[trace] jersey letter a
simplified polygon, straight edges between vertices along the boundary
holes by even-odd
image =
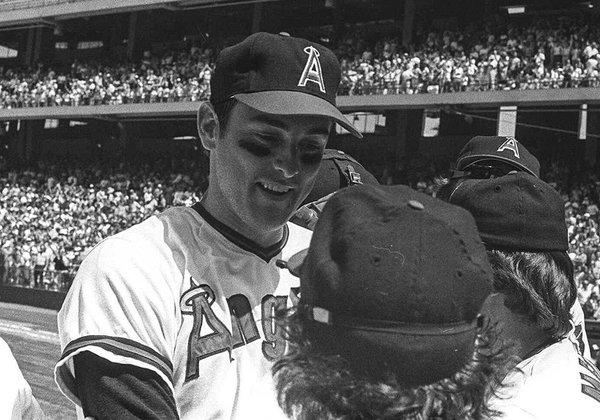
[[[499,152],[503,151],[507,149],[512,151],[516,158],[520,158],[519,150],[518,148],[518,144],[515,138],[511,137],[507,137],[506,140],[497,150]]]
[[[311,82],[316,83],[319,87],[321,92],[326,93],[324,84],[322,71],[321,66],[319,59],[320,54],[318,50],[312,46],[307,46],[309,47],[304,48],[304,52],[308,54],[308,58],[298,84],[301,88],[306,86],[307,82]]]

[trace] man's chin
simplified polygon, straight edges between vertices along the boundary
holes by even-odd
[[[272,231],[280,228],[287,223],[294,213],[293,208],[284,210],[276,208],[267,208],[259,210],[254,214],[256,214],[255,221],[262,226],[260,227],[267,231]]]

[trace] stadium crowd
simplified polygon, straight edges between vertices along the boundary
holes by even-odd
[[[137,223],[170,205],[190,205],[199,200],[206,181],[205,174],[194,161],[186,160],[175,163],[163,161],[150,164],[112,164],[108,162],[92,164],[81,162],[75,165],[62,162],[41,162],[36,168],[8,169],[5,161],[0,170],[0,278],[4,284],[28,287],[38,287],[55,290],[66,290],[80,262],[90,249],[102,239]],[[172,172],[171,167],[179,168]]]
[[[171,205],[190,205],[200,199],[206,183],[206,172],[191,159],[175,163],[162,161],[158,164],[87,163],[40,162],[36,168],[8,168],[5,162],[0,161],[0,280],[5,284],[27,287],[38,287],[55,290],[66,290],[80,262],[94,245],[102,239],[137,223]],[[580,298],[586,317],[600,319],[600,234],[599,230],[600,178],[595,171],[574,171],[571,165],[556,161],[544,166],[543,178],[560,191],[565,201],[565,217],[569,228],[570,256],[574,263]],[[430,194],[434,191],[434,178],[445,171],[443,163],[429,161],[423,158],[405,162],[393,175],[385,171],[378,176],[383,184],[405,183],[420,191]],[[171,167],[179,168],[172,172]]]
[[[387,37],[372,39],[367,34],[354,31],[346,33],[334,48],[342,63],[342,79],[340,95],[437,93],[463,91],[563,88],[568,87],[596,87],[600,84],[599,61],[600,32],[594,22],[595,14],[514,19],[498,16],[490,20],[460,24],[453,20],[438,23],[434,32],[426,21],[416,27],[414,42],[409,48],[403,48],[399,37],[392,33]],[[188,51],[160,53],[146,51],[141,61],[136,63],[110,64],[76,61],[69,68],[61,70],[39,64],[37,69],[0,69],[0,105],[5,108],[25,107],[114,104],[154,102],[195,101],[207,98],[210,93],[209,85],[216,49],[194,47]]]
[[[593,24],[594,15],[571,15],[515,20],[502,15],[490,20],[462,24],[453,20],[436,24],[437,31],[431,31],[429,22],[416,26],[422,29],[416,34],[415,44],[408,49],[402,49],[399,37],[382,38],[370,46],[360,34],[350,34],[337,50],[337,54],[342,58],[343,84],[346,94],[431,93],[488,90],[538,89],[574,87],[597,87],[599,82],[598,63],[598,44],[600,40],[597,25]]]
[[[210,62],[213,50],[193,48],[188,52],[170,53],[158,57],[146,51],[140,63],[102,64],[95,62],[74,62],[69,69],[62,72],[40,65],[34,70],[3,69],[0,78],[0,103],[3,108],[96,105],[159,102],[199,101],[207,98],[212,68]]]
[[[575,170],[555,162],[547,167],[545,178],[550,181],[561,193],[565,202],[565,216],[568,228],[570,244],[570,256],[575,268],[575,279],[579,289],[579,296],[586,318],[600,319],[600,242],[599,229],[600,179],[597,168],[590,171]]]

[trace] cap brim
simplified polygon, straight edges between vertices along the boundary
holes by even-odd
[[[270,114],[289,115],[310,115],[328,117],[358,138],[363,137],[337,108],[327,101],[316,96],[301,92],[291,91],[264,91],[260,92],[245,93],[233,95],[233,98],[261,112]]]
[[[450,378],[468,363],[473,353],[476,335],[476,321],[448,326],[435,326],[417,325],[414,332],[406,331],[398,331],[393,328],[356,329],[345,326],[327,325],[312,321],[309,336],[319,345],[336,354],[343,355],[351,364],[373,371],[384,365],[398,376],[406,385],[413,386],[430,384],[445,378]]]
[[[520,169],[538,178],[540,177],[531,169],[525,165],[521,163],[511,159],[496,155],[490,154],[477,154],[475,155],[469,155],[461,157],[457,160],[457,169],[461,170],[465,170],[471,165],[482,161],[495,160],[503,162],[509,164],[513,166],[517,169]]]

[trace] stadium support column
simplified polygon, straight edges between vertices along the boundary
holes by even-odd
[[[35,59],[35,47],[36,35],[37,27],[31,27],[26,30],[24,38],[24,52],[22,55],[22,64],[26,66],[30,66],[34,63]]]
[[[584,157],[587,163],[592,166],[596,165],[598,162],[598,155],[599,149],[598,144],[600,132],[600,112],[587,112],[587,125],[585,143],[585,152]]]
[[[386,130],[390,136],[394,137],[394,152],[395,165],[405,157],[406,151],[407,136],[408,116],[408,112],[404,110],[394,110],[385,112],[386,124]]]
[[[54,38],[53,33],[53,29],[48,27],[32,27],[27,29],[24,41],[24,51],[20,55],[22,54],[22,63],[26,66],[34,66],[39,62],[51,62],[53,57],[54,47],[53,42]]]
[[[54,32],[53,28],[45,27],[38,27],[36,33],[34,56],[34,62],[48,63],[52,62],[55,50],[54,41]]]
[[[137,30],[138,12],[131,12],[129,16],[129,23],[127,43],[127,57],[129,60],[133,60],[135,56],[136,40],[137,34]]]
[[[411,44],[412,40],[413,27],[414,23],[416,9],[415,0],[404,0],[404,13],[402,33],[402,46],[407,47]]]
[[[499,5],[497,0],[484,0],[483,3],[483,14],[484,18],[490,17],[496,13],[497,13]]]
[[[39,150],[39,144],[43,129],[44,124],[44,120],[21,120],[18,138],[20,145],[17,152],[22,162],[30,163],[37,157]]]
[[[411,158],[418,154],[419,150],[419,140],[421,136],[422,115],[423,111],[419,109],[410,109],[408,110],[398,110],[388,111],[385,113],[386,121],[386,129],[389,135],[394,137],[394,153],[393,162],[394,168],[397,170],[400,166]]]
[[[252,21],[252,27],[251,31],[252,33],[256,33],[260,31],[261,22],[262,18],[263,3],[262,2],[258,2],[254,4],[254,5]]]
[[[8,146],[8,160],[12,162],[21,162],[23,154],[22,148],[22,144],[20,137],[20,128],[21,121],[14,120],[9,123],[8,135],[9,135],[7,144]]]

